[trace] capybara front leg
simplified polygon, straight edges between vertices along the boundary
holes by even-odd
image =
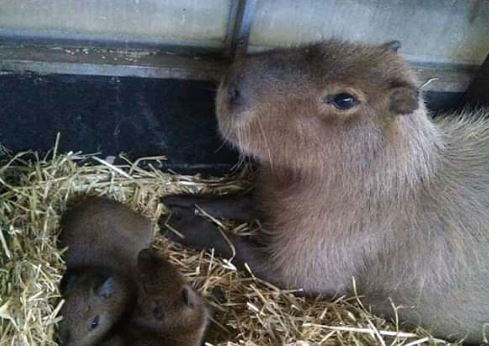
[[[265,249],[261,247],[254,237],[250,236],[239,236],[228,232],[224,233],[214,224],[208,221],[196,214],[193,208],[179,207],[176,206],[171,209],[172,213],[169,219],[166,223],[161,225],[162,229],[166,229],[165,236],[186,246],[199,250],[213,250],[217,256],[232,259],[232,262],[239,267],[244,268],[246,263],[255,276],[273,283],[278,281],[266,270],[267,256]]]
[[[165,205],[170,208],[176,207],[187,208],[194,208],[198,206],[213,217],[229,219],[240,222],[246,222],[251,220],[257,218],[257,211],[254,199],[251,195],[235,196],[237,195],[220,197],[200,195],[183,194],[185,195],[171,195],[163,197],[162,200]]]

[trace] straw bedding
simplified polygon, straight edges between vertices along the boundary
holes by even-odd
[[[196,176],[185,176],[160,172],[157,168],[163,157],[141,159],[124,165],[114,166],[107,160],[71,153],[57,156],[56,149],[43,159],[34,153],[22,153],[5,160],[0,167],[0,345],[55,345],[57,324],[60,319],[58,312],[63,302],[60,298],[58,285],[64,270],[61,251],[55,246],[60,217],[70,199],[81,194],[104,195],[120,201],[152,219],[155,225],[155,248],[165,253],[190,281],[206,298],[215,311],[207,339],[209,345],[393,345],[443,344],[419,329],[414,331],[400,331],[394,324],[373,316],[362,306],[357,297],[340,298],[333,302],[318,298],[300,298],[287,291],[281,291],[253,277],[252,273],[236,271],[231,262],[217,258],[208,252],[197,252],[172,243],[159,234],[157,220],[168,212],[158,199],[165,194],[183,192],[226,194],[250,188],[249,172],[245,169],[230,177],[207,179]],[[239,225],[233,231],[250,232],[259,225]]]

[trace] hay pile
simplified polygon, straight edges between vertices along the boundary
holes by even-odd
[[[232,193],[249,187],[250,183],[244,177],[246,173],[219,179],[203,179],[197,176],[168,175],[154,168],[162,158],[149,158],[117,167],[94,156],[84,156],[76,154],[57,155],[55,150],[48,158],[40,158],[32,153],[18,154],[0,167],[0,345],[55,345],[58,314],[61,304],[58,285],[64,269],[60,251],[55,247],[60,217],[69,199],[77,195],[87,193],[107,196],[123,202],[155,221],[167,212],[158,199],[167,193],[188,192],[212,192],[218,194]],[[203,294],[215,309],[214,318],[208,337],[208,345],[307,345],[311,344],[332,345],[398,345],[439,344],[422,331],[402,332],[393,325],[368,313],[355,298],[338,300],[332,303],[321,299],[299,298],[288,292],[280,291],[252,277],[249,273],[235,271],[231,265],[206,252],[196,252],[171,243],[156,233],[155,247],[168,254],[172,261]],[[241,226],[241,231],[247,232],[246,226]],[[146,169],[140,168],[144,161]]]

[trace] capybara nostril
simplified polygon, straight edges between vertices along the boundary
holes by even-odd
[[[241,106],[244,102],[243,96],[237,85],[237,83],[233,81],[229,85],[227,93],[228,95],[228,100],[231,107]]]

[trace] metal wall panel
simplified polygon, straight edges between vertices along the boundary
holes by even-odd
[[[409,60],[419,62],[467,64],[481,65],[489,51],[489,1],[483,0],[300,0],[258,0],[256,16],[252,26],[249,42],[251,51],[277,46],[286,46],[323,39],[333,36],[373,43],[395,39],[399,39],[403,46],[401,54],[405,55]]]
[[[85,0],[0,0],[0,36],[34,37],[58,39],[107,40],[114,41],[161,44],[177,44],[207,47],[222,47],[224,43],[231,0]]]
[[[159,78],[205,79],[218,80],[227,64],[236,54],[280,46],[291,46],[335,36],[359,41],[379,43],[394,39],[400,39],[404,47],[399,52],[411,62],[422,82],[434,79],[425,89],[434,91],[457,92],[465,90],[489,52],[489,0],[0,0],[0,71],[50,73],[65,73],[89,75],[133,76]]]

